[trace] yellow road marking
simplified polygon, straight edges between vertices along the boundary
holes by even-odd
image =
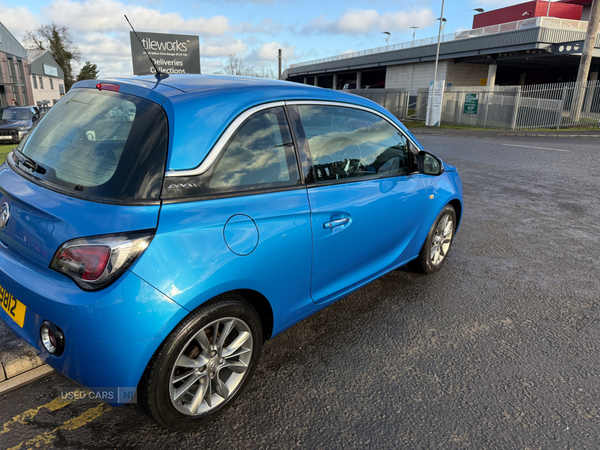
[[[56,433],[59,431],[64,430],[68,431],[77,429],[98,417],[111,408],[108,404],[101,404],[89,409],[80,415],[65,422],[60,426],[51,431],[46,432],[31,439],[25,442],[25,441],[7,450],[20,450],[24,446],[27,448],[38,448],[42,446],[51,444],[56,438]]]
[[[36,416],[40,410],[45,409],[49,410],[51,412],[59,409],[75,401],[75,399],[66,399],[58,398],[44,405],[29,410],[12,418],[12,419],[7,422],[3,424],[3,428],[0,432],[0,435],[6,433],[10,431],[10,426],[18,423],[23,424],[27,424],[28,420],[29,420]]]

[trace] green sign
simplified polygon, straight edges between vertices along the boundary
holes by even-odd
[[[465,101],[463,113],[466,114],[477,114],[479,97],[479,94],[466,94],[465,99]]]

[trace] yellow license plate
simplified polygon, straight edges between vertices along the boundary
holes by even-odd
[[[26,306],[14,297],[0,285],[0,304],[2,307],[15,322],[22,328],[24,324],[25,315],[26,311]]]

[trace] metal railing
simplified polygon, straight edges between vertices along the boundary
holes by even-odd
[[[351,90],[346,90],[346,92],[361,96],[369,99],[384,107],[400,120],[406,119],[408,114],[408,107],[410,92],[408,89],[355,89]]]
[[[600,126],[600,81],[590,81],[580,84],[573,82],[518,86],[502,86],[488,87],[482,86],[447,88],[444,93],[442,108],[441,123],[514,130],[537,128],[546,128],[555,129],[586,126]],[[418,89],[416,119],[425,120],[427,107],[428,89]],[[465,107],[466,99],[469,94],[471,98],[477,97],[478,104],[475,112]]]
[[[586,31],[588,22],[547,17],[534,17],[528,19],[469,30],[448,34],[441,36],[441,42],[445,42],[500,33],[541,26],[551,28]],[[410,48],[433,44],[437,44],[437,36],[433,37],[412,41],[355,52],[346,53],[330,57],[293,64],[288,67],[292,68],[340,60]]]

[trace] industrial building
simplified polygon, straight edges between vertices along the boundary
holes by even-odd
[[[442,35],[437,80],[445,80],[447,87],[472,86],[476,85],[493,86],[524,85],[575,81],[586,31],[592,0],[564,0],[551,3],[548,12],[548,1],[531,1],[512,6],[474,15],[472,30]],[[378,88],[410,90],[411,95],[416,95],[419,88],[427,88],[433,79],[437,45],[437,37],[329,57],[292,65],[283,73],[283,78],[291,81],[335,89],[352,88]],[[595,47],[589,80],[597,80],[600,67],[600,38]]]

